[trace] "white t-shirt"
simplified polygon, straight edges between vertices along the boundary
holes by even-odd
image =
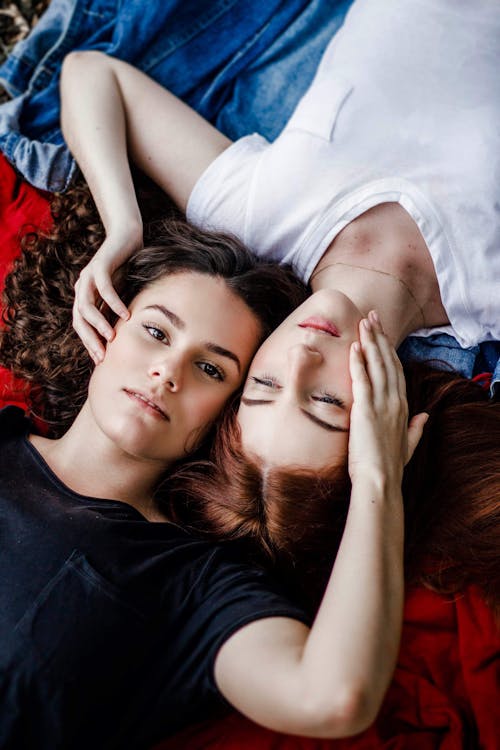
[[[357,0],[350,9],[344,25],[328,45],[314,80],[282,133],[272,144],[256,134],[240,139],[219,156],[205,171],[193,189],[187,208],[188,219],[202,227],[228,231],[237,235],[258,255],[293,264],[306,282],[331,241],[351,221],[375,205],[395,201],[402,205],[417,223],[433,258],[443,302],[452,327],[437,329],[452,333],[463,347],[500,337],[500,0]]]

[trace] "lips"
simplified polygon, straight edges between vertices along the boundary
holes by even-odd
[[[318,331],[328,334],[335,337],[340,337],[340,333],[337,329],[331,322],[324,318],[316,316],[306,319],[297,325],[301,328],[312,329]]]
[[[139,391],[125,388],[123,389],[126,394],[140,406],[151,413],[168,421],[170,421],[170,417],[152,397]]]

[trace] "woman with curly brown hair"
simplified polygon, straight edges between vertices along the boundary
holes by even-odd
[[[219,543],[183,529],[174,519],[169,487],[179,487],[173,464],[194,449],[242,378],[258,339],[303,296],[303,287],[284,269],[256,261],[235,240],[171,222],[128,261],[118,287],[128,307],[128,318],[116,320],[102,360],[92,370],[84,350],[73,360],[67,286],[87,259],[85,246],[101,239],[96,224],[80,234],[78,215],[61,215],[51,236],[30,236],[24,254],[6,283],[5,329],[1,332],[1,361],[32,382],[31,395],[48,406],[40,413],[49,423],[49,436],[40,434],[17,407],[8,407],[0,413],[1,616],[0,745],[45,748],[116,747],[145,748],[188,723],[220,710],[225,700],[267,726],[311,736],[338,736],[358,731],[373,719],[391,675],[400,624],[402,536],[400,475],[422,432],[423,417],[408,425],[404,384],[398,359],[375,319],[361,331],[362,346],[352,348],[351,369],[355,396],[350,437],[351,503],[350,519],[321,610],[314,624],[283,587],[237,543]],[[325,674],[321,667],[326,657],[336,667]],[[356,562],[358,544],[365,548],[365,560]],[[380,657],[380,637],[388,650]],[[353,574],[360,588],[353,593]],[[75,394],[69,408],[63,401]]]
[[[219,335],[207,336],[207,342],[214,338],[212,349],[196,350],[196,342],[180,339],[178,351],[173,340],[167,351],[180,361],[171,364],[184,382],[190,367],[207,376],[205,380],[192,377],[182,384],[188,391],[188,400],[199,406],[199,425],[191,425],[194,432],[210,424],[239,385],[256,344],[268,335],[293,307],[305,298],[305,288],[290,269],[257,260],[233,237],[198,231],[179,218],[180,214],[149,192],[145,186],[145,215],[152,218],[146,229],[147,248],[136,253],[116,280],[128,307],[138,293],[167,276],[178,281],[179,273],[192,274],[193,286],[213,277],[215,292],[207,288],[208,301],[194,297],[192,308],[202,316],[205,303],[207,322]],[[25,235],[23,242],[25,251],[6,283],[4,320],[8,324],[2,338],[2,358],[9,368],[34,385],[30,397],[56,435],[67,428],[84,402],[92,369],[87,352],[71,327],[74,288],[79,276],[103,241],[103,229],[88,189],[82,185],[54,199],[51,207],[56,222],[50,233],[33,232]],[[103,309],[113,334],[117,316]],[[203,390],[203,383],[217,385],[214,396]],[[201,416],[203,398],[208,398],[206,419]],[[168,337],[152,330],[156,341],[165,341]],[[158,220],[167,210],[171,215],[168,221]],[[209,317],[209,303],[213,305],[212,322]],[[171,383],[172,393],[176,392],[176,383]],[[187,433],[179,439],[188,440]]]

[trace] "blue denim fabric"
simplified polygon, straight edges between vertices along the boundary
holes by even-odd
[[[441,366],[446,369],[451,366],[455,371],[466,377],[471,378],[485,372],[492,373],[492,379],[489,393],[493,397],[500,395],[500,342],[486,342],[479,345],[463,349],[454,338],[446,334],[438,334],[427,337],[409,336],[401,345],[398,350],[398,355],[403,362],[415,361],[432,361],[437,366]]]
[[[53,0],[29,37],[17,45],[0,70],[0,79],[14,99],[0,106],[0,148],[28,182],[43,190],[55,191],[67,189],[75,168],[59,128],[59,75],[64,56],[74,49],[99,50],[132,63],[188,102],[207,118],[236,138],[251,132],[263,118],[272,128],[273,135],[281,130],[310,81],[326,44],[342,22],[351,0],[155,0]],[[247,93],[239,86],[234,101],[232,96],[238,76],[244,74],[249,86]],[[300,48],[290,54],[294,34],[300,37]],[[265,80],[265,96],[255,93]],[[258,126],[261,133],[271,138],[269,129]]]

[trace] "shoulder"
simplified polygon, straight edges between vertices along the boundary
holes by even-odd
[[[304,618],[304,613],[293,601],[293,595],[273,571],[262,564],[253,555],[247,546],[237,542],[223,542],[214,546],[206,558],[196,584],[201,605],[203,601],[210,603],[210,610],[216,601],[220,611],[220,617],[224,619],[223,611],[231,612],[230,621],[236,610],[245,621],[271,615]]]
[[[186,211],[188,220],[201,228],[234,233],[245,242],[244,231],[247,204],[252,188],[253,177],[259,159],[269,146],[268,142],[257,133],[239,139],[221,153],[199,177],[189,197]]]

